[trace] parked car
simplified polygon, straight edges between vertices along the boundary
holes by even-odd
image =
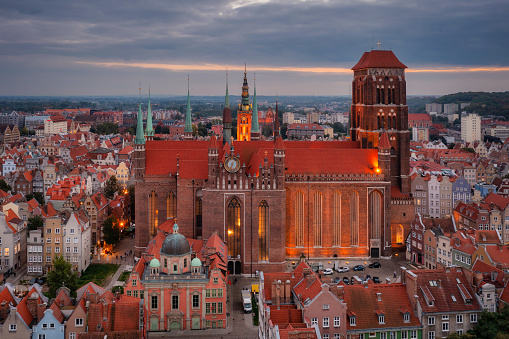
[[[334,281],[336,284],[340,282],[341,280],[341,278],[340,277],[336,277],[334,280]]]
[[[353,285],[355,280],[354,277],[351,277],[351,282],[349,282]]]
[[[362,271],[366,268],[362,265],[357,265],[352,269],[355,271]]]
[[[337,271],[340,273],[344,273],[349,272],[349,268],[347,267],[338,267]]]
[[[375,263],[371,263],[369,266],[369,268],[380,268],[381,266],[382,265],[378,262],[373,262]]]
[[[330,268],[328,268],[324,270],[323,273],[325,275],[331,275],[335,272]]]
[[[382,282],[380,280],[379,277],[375,276],[374,276],[372,279],[374,283],[378,284]]]
[[[371,277],[368,273],[368,276],[367,274],[365,280],[367,280],[371,279]]]
[[[348,277],[344,277],[343,280],[343,282],[347,285],[351,284],[350,283],[350,279]]]
[[[29,282],[30,285],[32,285],[36,283],[38,279],[36,278],[32,278]]]
[[[40,285],[42,285],[46,282],[47,278],[45,277],[41,277],[37,279],[37,283]]]

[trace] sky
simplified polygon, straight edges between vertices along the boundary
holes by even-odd
[[[365,51],[373,49],[391,49],[407,67],[407,95],[439,95],[463,91],[509,91],[509,21],[506,17],[509,12],[509,0],[311,0],[147,0],[143,1],[107,0],[25,0],[0,2],[0,95],[74,96],[81,95],[137,95],[140,81],[145,96],[150,85],[152,93],[159,95],[182,95],[187,93],[187,78],[189,73],[191,95],[224,95],[227,68],[230,93],[240,95],[245,63],[251,89],[256,76],[257,93],[263,95],[349,95],[354,66]]]

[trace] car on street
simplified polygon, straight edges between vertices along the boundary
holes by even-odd
[[[340,282],[341,282],[341,278],[340,277],[336,277],[334,280],[334,281],[336,284]]]
[[[367,274],[365,279],[366,281],[370,279],[371,279],[371,277],[368,273],[368,276]]]
[[[362,265],[357,265],[352,269],[355,271],[362,271],[366,268]]]
[[[343,280],[343,282],[347,285],[351,284],[350,283],[350,279],[348,277],[344,277]]]
[[[351,282],[350,282],[353,286],[355,279],[354,277],[353,277],[351,277]]]
[[[382,282],[380,280],[379,277],[375,276],[374,276],[372,279],[374,283],[378,284]]]
[[[367,267],[372,268],[380,268],[381,266],[382,265],[378,262],[373,262],[375,263],[372,263]]]
[[[37,283],[40,285],[42,285],[46,282],[47,278],[45,277],[41,277],[37,279]]]
[[[324,270],[323,273],[325,275],[332,275],[334,272],[332,269],[328,268]]]
[[[344,273],[349,272],[349,268],[347,267],[338,267],[337,270],[339,273]]]
[[[36,283],[37,282],[37,278],[32,278],[29,282],[30,285],[32,285]]]

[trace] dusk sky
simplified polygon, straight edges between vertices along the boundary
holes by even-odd
[[[465,91],[509,91],[509,0],[420,0],[369,0],[309,1],[283,0],[186,0],[178,1],[148,0],[144,1],[98,0],[77,1],[61,0],[24,0],[0,2],[0,95],[137,95],[140,80],[145,94],[150,83],[152,93],[163,95],[181,95],[187,92],[187,73],[190,73],[191,95],[223,95],[225,88],[225,69],[229,69],[230,94],[240,95],[244,66],[247,62],[249,85],[253,88],[253,78],[256,71],[257,94],[265,95],[348,95],[353,67],[365,51],[378,48],[377,41],[381,40],[381,49],[391,49],[407,67],[407,93],[411,95],[437,95]]]

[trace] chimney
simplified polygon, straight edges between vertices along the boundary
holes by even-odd
[[[291,297],[291,285],[290,280],[287,280],[284,285],[284,291],[285,303],[290,303]]]
[[[0,321],[4,320],[7,317],[9,309],[9,304],[4,300],[0,305]]]
[[[103,321],[106,321],[108,317],[108,304],[105,300],[102,305],[104,306],[102,307],[103,313]]]
[[[118,300],[120,300],[120,291],[117,289],[115,292],[115,298]]]
[[[473,285],[478,286],[481,281],[483,280],[483,276],[482,272],[473,272]]]
[[[338,286],[337,285],[338,291],[337,295],[340,301],[343,301],[344,291],[344,287],[343,285],[339,285]]]
[[[34,318],[37,318],[37,306],[38,298],[34,297],[28,297],[26,303],[29,310],[31,314]]]
[[[437,279],[437,284],[440,289],[441,287],[441,279]]]
[[[90,303],[94,304],[98,303],[98,297],[99,297],[98,293],[90,293],[89,295],[89,299]]]
[[[406,272],[408,270],[404,267],[400,267],[401,271],[401,283],[405,284],[406,282]]]
[[[274,305],[274,300],[276,296],[277,291],[276,293],[277,287],[277,282],[275,279],[274,281],[271,285],[271,297]]]
[[[44,317],[44,313],[47,308],[47,304],[45,303],[41,304],[38,304],[37,307],[37,322],[38,322]]]
[[[503,245],[501,244],[497,244],[498,250],[503,251]]]

